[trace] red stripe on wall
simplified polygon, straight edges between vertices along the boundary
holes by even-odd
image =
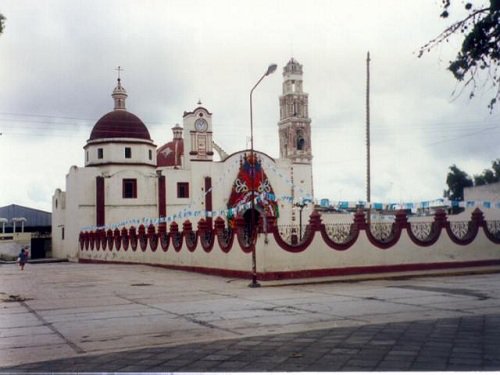
[[[212,189],[211,177],[205,177],[205,206],[207,211],[212,211]],[[211,216],[206,218],[206,221],[208,225],[208,228],[212,229],[213,227],[212,222],[212,218]]]
[[[158,213],[159,217],[166,217],[166,185],[165,176],[161,175],[158,179]]]
[[[96,227],[105,226],[105,184],[104,177],[100,176],[96,176]]]
[[[407,272],[450,271],[478,267],[483,267],[500,266],[500,259],[492,260],[460,262],[425,263],[413,264],[385,265],[375,266],[353,267],[322,269],[276,272],[258,273],[257,277],[259,281],[271,281],[314,278],[322,277],[361,276],[373,275],[382,276],[387,273],[401,273],[402,276]],[[201,273],[226,277],[230,277],[246,279],[250,279],[252,275],[251,270],[246,271],[226,269],[173,265],[149,264],[148,265],[177,270]],[[100,260],[83,259],[79,259],[79,263],[100,263],[145,265],[145,263],[135,262],[104,261]]]

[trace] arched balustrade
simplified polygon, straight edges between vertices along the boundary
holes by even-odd
[[[370,244],[379,249],[388,249],[396,245],[404,232],[416,246],[429,247],[436,243],[441,236],[447,235],[453,243],[463,246],[473,243],[481,228],[488,239],[495,244],[500,244],[500,221],[485,221],[483,213],[477,208],[472,214],[470,221],[448,221],[446,214],[443,210],[438,210],[430,222],[409,222],[404,210],[397,212],[394,221],[389,223],[368,223],[364,212],[360,210],[354,214],[353,223],[329,224],[328,226],[322,223],[321,215],[315,211],[310,215],[309,222],[300,241],[290,241],[290,235],[283,236],[283,231],[278,228],[275,218],[267,218],[268,235],[272,236],[279,247],[287,252],[298,253],[306,251],[318,233],[325,244],[333,250],[342,251],[348,250],[358,241],[360,234],[364,232]],[[225,220],[219,217],[214,220],[214,227],[210,228],[208,222],[202,219],[197,223],[197,229],[193,231],[193,224],[188,220],[183,223],[181,232],[177,223],[172,221],[168,233],[165,224],[160,224],[157,229],[152,223],[146,228],[141,224],[137,232],[135,227],[103,231],[80,232],[79,243],[81,251],[121,250],[127,251],[130,245],[132,251],[136,251],[138,245],[143,252],[149,250],[155,253],[159,244],[164,253],[169,250],[170,243],[176,252],[180,252],[185,244],[188,251],[193,252],[200,248],[207,253],[211,252],[216,241],[222,252],[227,253],[233,250],[235,236],[239,247],[244,253],[251,253],[253,242],[242,218],[236,218],[234,229],[226,226]],[[263,225],[259,225],[259,234],[263,234]]]

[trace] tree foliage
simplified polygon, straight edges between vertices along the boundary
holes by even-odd
[[[4,24],[5,18],[0,12],[0,33],[1,35],[4,29]]]
[[[455,164],[449,167],[450,171],[447,176],[446,182],[448,186],[448,190],[445,191],[445,197],[451,200],[460,201],[464,199],[464,188],[473,186],[473,181],[467,174],[467,173],[459,169]]]
[[[454,60],[450,62],[448,68],[457,80],[462,83],[462,88],[471,88],[469,98],[473,97],[477,88],[481,86],[491,85],[494,91],[494,95],[488,105],[491,113],[500,96],[500,0],[488,0],[487,5],[477,7],[471,2],[466,0],[464,6],[467,13],[466,17],[453,23],[437,36],[422,47],[419,52],[419,57],[456,34],[461,34],[463,39],[461,48]],[[452,0],[442,0],[442,6],[443,10],[440,16],[445,19],[450,16]]]
[[[493,183],[498,182],[500,182],[500,159],[498,159],[492,162],[492,168],[490,169],[486,169],[479,175],[474,175],[474,184],[475,186],[479,186]]]
[[[464,188],[466,187],[479,186],[493,183],[500,182],[500,159],[493,160],[491,169],[486,169],[479,175],[474,175],[472,179],[467,173],[461,170],[455,165],[449,167],[450,170],[447,176],[446,182],[448,186],[448,190],[445,189],[444,196],[451,200],[457,200],[459,201],[464,199]]]

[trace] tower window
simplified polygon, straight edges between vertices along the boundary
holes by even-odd
[[[125,147],[125,158],[130,159],[132,156],[132,151],[130,147]]]
[[[152,150],[148,150],[149,160],[152,160]]]
[[[297,149],[300,150],[304,150],[305,142],[306,141],[302,138],[298,138],[297,143]]]
[[[103,159],[103,148],[98,148],[97,151],[97,158],[99,159]]]
[[[180,198],[189,198],[189,183],[187,182],[178,182],[177,185],[177,197]]]
[[[305,141],[302,129],[298,129],[296,134],[297,150],[304,150],[305,146]]]
[[[122,186],[122,197],[125,198],[137,198],[137,180],[135,179],[123,179]]]

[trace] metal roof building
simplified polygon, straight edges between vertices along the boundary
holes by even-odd
[[[51,213],[44,211],[14,204],[11,205],[0,207],[0,219],[6,219],[5,228],[13,228],[13,219],[25,218],[24,227],[26,231],[40,230],[40,228],[48,229],[50,232],[51,222]],[[18,224],[15,226],[20,227],[20,225]]]

